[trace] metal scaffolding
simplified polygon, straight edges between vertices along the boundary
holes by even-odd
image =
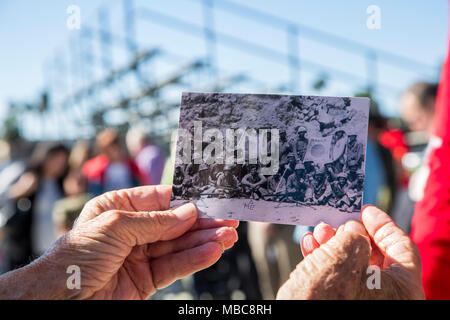
[[[201,7],[202,19],[195,23],[159,10],[146,3],[143,7],[134,0],[122,0],[120,7],[123,16],[122,31],[118,30],[116,20],[111,18],[111,11],[117,2],[98,8],[97,21],[84,22],[80,31],[70,38],[65,49],[56,52],[52,60],[45,64],[45,88],[42,100],[26,107],[24,115],[32,114],[41,119],[40,133],[36,135],[36,139],[71,139],[91,137],[99,130],[108,125],[116,125],[125,129],[130,125],[142,122],[148,127],[150,136],[164,136],[176,127],[178,120],[178,108],[181,91],[222,91],[235,89],[242,85],[257,92],[302,94],[301,78],[307,71],[321,75],[326,74],[328,79],[353,85],[356,90],[362,86],[376,97],[379,93],[396,95],[402,88],[379,80],[379,64],[410,72],[412,69],[419,76],[429,77],[437,71],[435,67],[325,32],[228,0],[186,0]],[[160,27],[194,37],[203,42],[205,50],[201,56],[187,57],[178,52],[170,52],[165,47],[157,45],[149,47],[138,41],[139,27],[144,20]],[[274,86],[263,79],[257,79],[243,69],[230,72],[220,67],[219,46],[235,50],[241,54],[250,55],[288,69],[287,80]],[[285,33],[286,48],[275,48],[263,43],[221,30],[216,23],[216,15],[224,13]],[[365,61],[365,70],[361,73],[344,70],[302,57],[302,39],[307,39],[352,54]],[[173,72],[162,76],[157,73],[160,62],[171,64]]]

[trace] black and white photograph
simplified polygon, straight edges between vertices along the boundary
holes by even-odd
[[[366,148],[369,105],[369,98],[303,96],[258,94],[196,93],[183,93],[182,98],[172,196],[172,207],[192,200],[197,205],[202,217],[208,217],[303,225],[315,225],[321,221],[337,226],[348,219],[359,219],[363,196],[365,152]]]

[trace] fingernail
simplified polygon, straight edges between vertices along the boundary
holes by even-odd
[[[363,225],[359,222],[354,220],[349,220],[351,221],[346,222],[344,226],[344,231],[349,231],[353,232],[366,236],[367,234]]]
[[[318,229],[325,228],[329,226],[327,223],[323,222],[319,222],[315,227],[314,229]]]
[[[325,225],[327,224],[325,223],[321,221],[321,222],[318,223],[315,227],[315,228],[324,226]]]
[[[306,249],[308,251],[312,251],[314,249],[313,240],[313,235],[310,231],[303,236],[302,242],[304,249]]]
[[[197,216],[197,210],[194,204],[190,203],[188,203],[176,208],[171,212],[174,214],[182,221],[186,221],[193,218]]]
[[[369,204],[364,205],[361,209],[361,213],[362,212],[367,208],[370,207],[374,207],[376,206]]]

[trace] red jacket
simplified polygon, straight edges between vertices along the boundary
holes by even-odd
[[[107,168],[110,162],[107,156],[103,154],[101,154],[89,160],[83,165],[82,170],[83,175],[86,177],[89,183],[89,192],[94,195],[98,195],[104,192],[103,188],[104,182],[104,175]],[[131,159],[127,159],[126,162],[129,168],[133,178],[134,183],[136,186],[141,185],[145,181],[139,169],[136,165]]]
[[[436,111],[434,121],[434,136],[433,140],[439,142],[433,147],[426,162],[430,169],[430,173],[425,187],[423,200],[417,203],[412,222],[411,237],[418,247],[420,252],[423,268],[422,277],[425,294],[427,299],[450,299],[450,111],[450,69],[449,54],[443,67],[436,105]]]

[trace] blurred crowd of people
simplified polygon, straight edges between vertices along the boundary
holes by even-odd
[[[165,160],[165,153],[150,141],[143,130],[139,128],[131,128],[126,135],[126,149],[117,131],[111,128],[106,128],[97,135],[94,146],[90,141],[77,141],[71,146],[58,142],[40,142],[33,149],[29,159],[9,159],[0,172],[1,190],[0,200],[1,220],[0,266],[2,273],[21,266],[45,252],[59,236],[71,229],[74,222],[86,202],[91,198],[108,191],[143,185],[159,184]]]
[[[15,143],[4,141],[0,144],[0,153],[4,158],[0,166],[0,274],[24,265],[47,250],[58,237],[70,229],[84,205],[90,198],[111,190],[164,183],[172,184],[176,135],[173,135],[169,155],[164,150],[160,141],[152,141],[141,127],[132,127],[123,135],[111,127],[100,131],[94,141],[79,141],[67,143],[53,142],[41,142],[34,146],[30,156],[25,152],[14,152],[19,146]],[[437,84],[419,82],[407,89],[400,99],[401,123],[385,118],[378,112],[376,103],[372,101],[365,166],[364,203],[374,204],[391,213],[393,218],[405,231],[409,232],[415,202],[421,199],[426,178],[423,169],[424,158],[427,153],[437,91]],[[193,298],[232,298],[269,299],[274,298],[276,291],[287,278],[289,273],[302,257],[298,245],[298,238],[308,229],[293,226],[251,222],[242,224],[238,229],[240,240],[220,261],[211,267],[194,275],[188,282],[176,282],[164,292],[172,296],[181,292],[190,292]]]

